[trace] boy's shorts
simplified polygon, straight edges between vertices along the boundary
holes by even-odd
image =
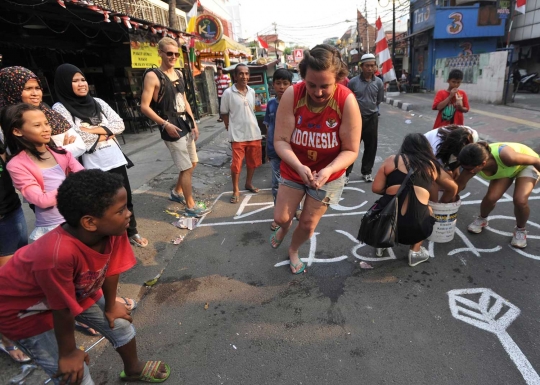
[[[338,204],[340,200],[344,187],[345,183],[345,179],[344,175],[333,181],[327,183],[317,190],[309,187],[301,183],[299,183],[282,178],[281,179],[280,184],[294,189],[301,190],[305,191],[306,194],[317,201],[319,201],[326,205]]]
[[[105,301],[102,296],[95,304],[74,318],[75,320],[85,324],[101,333],[105,338],[109,340],[115,349],[125,345],[135,338],[135,329],[129,321],[122,319],[116,319],[114,325],[114,329],[110,328],[109,323],[104,314]],[[17,345],[30,357],[39,365],[43,368],[48,375],[52,377],[58,371],[58,362],[59,356],[57,342],[55,337],[54,328],[41,334],[24,339],[16,341]],[[85,363],[85,371],[82,385],[94,385]],[[58,379],[53,379],[54,385],[59,383]]]
[[[262,163],[262,149],[261,140],[253,140],[255,141],[239,142],[232,142],[232,153],[231,172],[237,174],[241,173],[242,163],[245,156],[246,162],[246,166],[251,169],[258,168]]]
[[[193,164],[198,162],[198,157],[197,155],[195,141],[193,137],[192,133],[188,133],[188,134],[176,141],[172,142],[168,141],[163,141],[169,150],[174,163],[181,172],[189,169],[193,167]]]

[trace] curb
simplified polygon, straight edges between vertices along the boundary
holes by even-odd
[[[413,104],[411,103],[406,103],[401,101],[401,100],[390,98],[385,96],[383,99],[384,102],[393,106],[401,109],[405,111],[409,111],[413,109]]]

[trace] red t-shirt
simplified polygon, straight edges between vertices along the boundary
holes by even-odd
[[[0,269],[0,333],[13,340],[23,339],[40,334],[53,328],[52,310],[69,309],[74,316],[78,315],[96,302],[102,295],[101,288],[106,277],[119,274],[133,267],[137,263],[126,235],[109,237],[109,243],[102,254],[90,248],[64,230],[59,226],[31,244],[18,250],[5,266]]]
[[[434,129],[452,124],[464,125],[464,117],[463,112],[456,109],[452,120],[443,120],[442,114],[444,109],[439,111],[433,128]],[[450,92],[446,90],[441,90],[437,92],[434,100],[432,108],[433,110],[437,110],[437,105],[444,100],[450,95]],[[468,97],[464,91],[460,89],[458,93],[463,99],[463,108],[469,109]],[[448,105],[452,105],[455,109],[456,101],[455,96]]]
[[[341,151],[341,142],[339,133],[345,101],[351,91],[347,88],[338,84],[326,107],[320,112],[310,112],[307,102],[306,83],[302,82],[294,85],[294,102],[295,128],[291,137],[290,144],[294,153],[302,164],[309,167],[313,171],[320,171],[333,161]],[[283,178],[303,184],[302,178],[285,162],[281,162],[280,171]],[[345,170],[340,170],[329,177],[328,183],[342,176]]]

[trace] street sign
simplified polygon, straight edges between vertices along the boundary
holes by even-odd
[[[291,62],[295,60],[294,59],[293,55],[287,55],[287,61]]]
[[[303,50],[301,49],[295,49],[293,52],[294,57],[294,61],[296,62],[300,62],[303,58]]]

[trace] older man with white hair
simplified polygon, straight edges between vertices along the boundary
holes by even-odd
[[[362,134],[361,139],[364,143],[364,151],[362,161],[361,171],[363,179],[367,182],[373,182],[372,171],[374,164],[376,155],[378,138],[378,105],[382,102],[384,95],[384,85],[382,80],[374,75],[377,70],[376,57],[370,53],[362,55],[360,63],[361,73],[350,80],[348,87],[355,95],[359,106],[362,118]],[[350,165],[346,172],[347,182],[352,171],[353,165]]]

